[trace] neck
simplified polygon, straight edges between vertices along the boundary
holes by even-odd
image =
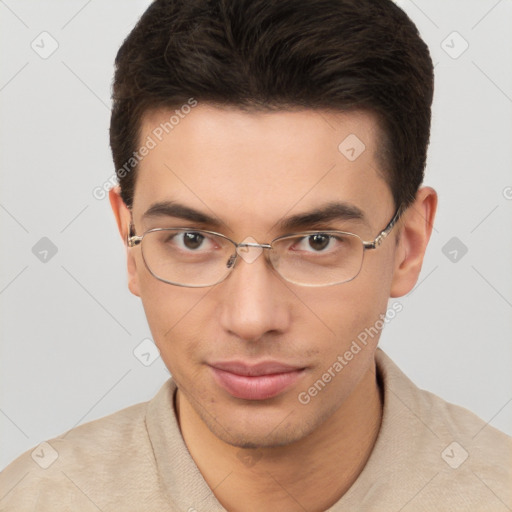
[[[355,481],[363,469],[373,448],[379,431],[382,414],[382,400],[374,366],[372,366],[349,397],[335,413],[310,435],[291,445],[251,450],[241,449],[225,443],[216,437],[201,420],[182,393],[178,391],[176,399],[177,413],[183,437],[191,455],[207,483],[220,503],[230,512],[249,512],[265,510],[279,510],[284,512],[300,510],[321,511],[328,509],[340,499]]]

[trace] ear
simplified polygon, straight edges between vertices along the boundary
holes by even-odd
[[[120,187],[116,186],[109,190],[109,199],[117,224],[120,235],[126,248],[127,254],[128,287],[133,294],[140,297],[140,289],[137,268],[137,260],[135,256],[133,248],[129,248],[127,245],[127,239],[129,235],[129,227],[132,219],[130,210],[128,208],[121,197],[120,192]]]
[[[397,249],[395,253],[395,268],[391,286],[390,297],[396,297],[403,296],[412,290],[418,279],[422,267],[425,251],[431,235],[437,204],[437,193],[431,187],[422,187],[418,192],[415,200],[404,213],[400,222],[400,236]]]

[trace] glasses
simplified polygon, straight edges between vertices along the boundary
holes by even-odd
[[[390,222],[377,236],[373,241],[363,241],[358,235],[348,232],[332,230],[310,231],[280,236],[268,244],[260,244],[248,238],[239,244],[222,234],[211,231],[186,228],[159,228],[148,230],[140,236],[135,235],[133,225],[131,223],[127,243],[129,247],[140,245],[144,262],[149,272],[159,280],[172,285],[187,287],[209,287],[224,281],[236,266],[239,257],[249,263],[255,261],[263,251],[267,250],[267,260],[271,266],[284,280],[297,285],[312,287],[336,285],[348,282],[356,278],[362,267],[365,252],[379,247],[392,230],[402,213],[399,207]]]

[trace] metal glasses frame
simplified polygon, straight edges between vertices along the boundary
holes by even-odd
[[[129,233],[127,239],[127,247],[134,247],[141,244],[144,238],[148,233],[160,231],[168,231],[177,230],[196,231],[220,237],[232,243],[235,247],[235,251],[232,257],[228,260],[227,267],[232,268],[237,258],[238,248],[251,247],[266,249],[272,249],[272,244],[282,239],[299,236],[307,236],[312,234],[321,233],[329,234],[332,233],[337,233],[354,236],[360,239],[363,245],[363,251],[377,249],[391,232],[403,213],[403,209],[400,205],[395,212],[392,218],[383,230],[371,241],[364,241],[356,234],[342,231],[326,230],[301,232],[282,235],[276,238],[269,243],[262,244],[251,242],[242,242],[238,243],[225,235],[217,232],[207,230],[199,229],[177,227],[169,228],[155,228],[147,231],[140,235],[135,235],[133,221],[129,226]],[[225,280],[231,274],[227,272],[225,277],[217,282],[210,285],[200,285],[200,286],[175,283],[165,280],[155,274],[144,259],[144,263],[151,274],[157,279],[168,284],[186,287],[202,287],[213,286]],[[351,279],[337,284],[343,284],[354,279],[358,274]],[[321,286],[329,286],[327,285],[318,285]],[[283,279],[287,280],[284,276]]]

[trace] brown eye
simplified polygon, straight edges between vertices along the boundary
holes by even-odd
[[[320,251],[326,248],[329,244],[330,240],[330,236],[323,234],[316,234],[309,237],[308,236],[308,241],[309,245],[312,249],[316,251]]]
[[[188,232],[183,234],[183,243],[186,248],[191,249],[195,249],[199,248],[202,244],[204,240],[205,237],[199,233],[195,232]]]

